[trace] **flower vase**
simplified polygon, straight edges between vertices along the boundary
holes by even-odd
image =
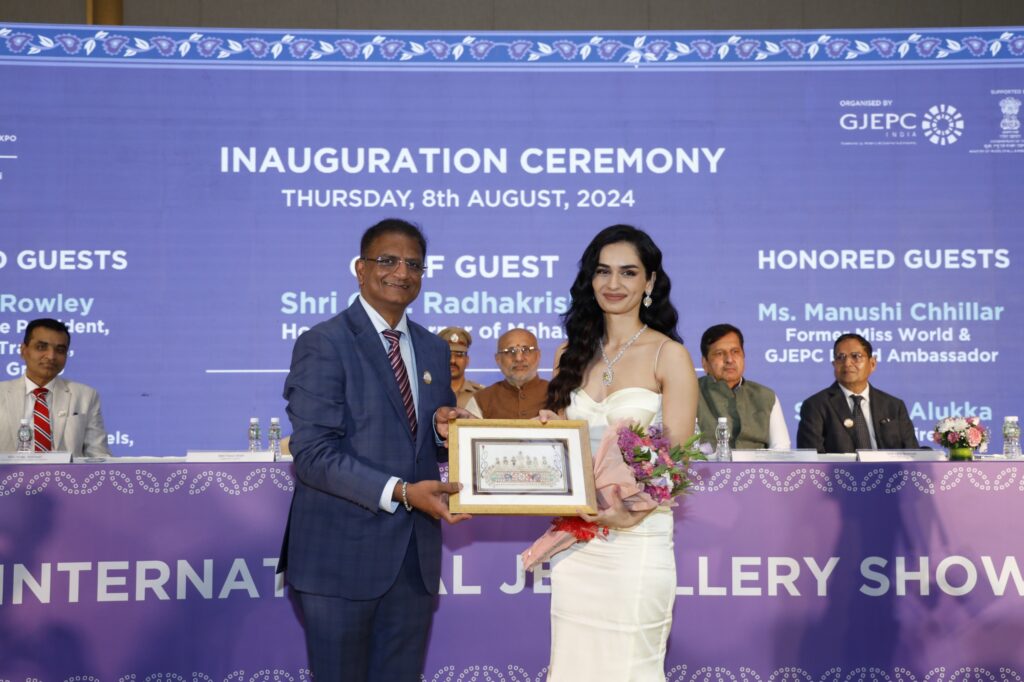
[[[973,461],[973,449],[966,447],[951,447],[949,450],[949,461]]]

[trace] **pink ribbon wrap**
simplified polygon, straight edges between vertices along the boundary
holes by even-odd
[[[609,508],[609,491],[616,487],[625,507],[634,512],[653,510],[658,505],[636,480],[630,468],[626,463],[617,442],[619,429],[629,424],[629,420],[623,420],[615,425],[607,428],[593,458],[593,466],[598,507],[603,510]],[[576,543],[577,539],[573,534],[566,531],[550,528],[521,554],[525,570],[530,570]],[[597,537],[603,538],[602,534],[598,533]]]

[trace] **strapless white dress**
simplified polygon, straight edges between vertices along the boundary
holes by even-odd
[[[607,538],[576,545],[552,558],[551,585],[551,614],[552,636],[548,682],[577,682],[603,680],[618,682],[665,682],[664,662],[675,597],[676,574],[673,544],[673,515],[670,509],[658,508],[632,529],[611,530]],[[642,387],[619,389],[598,403],[580,389],[573,392],[565,417],[589,422],[592,448],[597,448],[606,428],[626,418],[635,418],[645,425],[661,421],[661,395]]]

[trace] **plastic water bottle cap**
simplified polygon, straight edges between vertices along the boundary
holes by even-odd
[[[721,424],[729,422],[727,417],[719,417],[718,419],[718,423]]]
[[[252,424],[257,424],[258,422],[258,418],[256,417],[251,417],[249,421],[251,425]]]
[[[20,425],[23,426],[27,426],[28,424],[28,420],[24,418],[20,419]]]
[[[270,419],[270,423],[273,424],[278,424],[281,422],[280,421],[278,417],[273,417]]]
[[[1004,421],[1013,422],[1018,422],[1018,416],[1006,416]]]

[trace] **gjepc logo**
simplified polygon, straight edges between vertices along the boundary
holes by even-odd
[[[921,124],[922,132],[931,143],[943,146],[955,143],[963,135],[964,127],[963,115],[952,105],[940,104],[931,107],[922,117]]]

